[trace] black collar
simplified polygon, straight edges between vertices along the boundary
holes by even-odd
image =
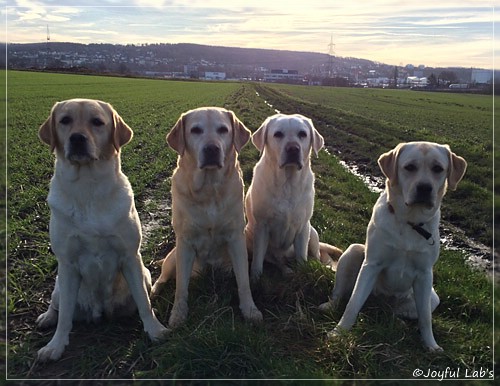
[[[432,239],[432,234],[423,228],[423,226],[426,223],[422,223],[416,224],[408,221],[407,224],[411,226],[413,230],[414,230],[420,235],[424,238],[429,241],[430,245],[434,245],[435,242],[433,238]],[[394,207],[389,203],[388,204],[388,209],[391,214],[395,213]]]

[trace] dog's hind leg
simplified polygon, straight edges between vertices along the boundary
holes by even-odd
[[[176,253],[175,255],[176,247],[170,251],[166,258],[163,260],[162,265],[160,277],[156,281],[151,289],[151,296],[150,294],[151,299],[156,298],[167,281],[173,277],[175,277],[176,271]]]
[[[337,264],[335,283],[330,300],[328,302],[324,303],[319,306],[320,310],[327,312],[337,307],[340,301],[344,299],[349,299],[353,290],[362,264],[364,260],[365,252],[365,246],[361,244],[352,244],[340,257]]]

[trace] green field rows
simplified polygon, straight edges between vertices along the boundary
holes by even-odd
[[[312,118],[330,149],[339,149],[346,158],[365,164],[368,172],[378,173],[374,159],[401,140],[428,139],[449,143],[458,154],[466,156],[470,166],[465,182],[446,198],[445,217],[484,243],[491,243],[492,157],[491,124],[491,98],[383,90],[358,90],[241,83],[202,83],[8,71],[7,75],[8,215],[8,297],[7,374],[9,378],[266,378],[413,379],[414,369],[440,370],[461,368],[463,376],[466,370],[492,369],[493,323],[492,285],[482,274],[468,269],[461,251],[443,251],[435,269],[436,290],[442,301],[433,318],[435,337],[446,353],[439,355],[427,354],[421,346],[417,323],[395,319],[385,305],[373,300],[363,310],[353,331],[335,344],[326,342],[325,335],[342,316],[342,309],[325,316],[316,307],[327,299],[335,279],[335,273],[313,261],[296,268],[294,275],[285,278],[271,267],[252,289],[255,301],[265,316],[263,326],[248,326],[240,315],[234,277],[223,272],[211,271],[193,281],[190,290],[190,313],[186,325],[173,332],[164,343],[150,344],[137,318],[126,321],[106,321],[100,326],[75,325],[62,361],[43,365],[34,363],[37,350],[47,343],[54,331],[37,331],[34,320],[48,305],[57,265],[50,249],[48,233],[49,210],[45,202],[54,159],[36,135],[55,101],[76,97],[101,99],[111,103],[134,131],[134,139],[122,149],[123,172],[130,178],[145,235],[141,253],[155,280],[160,270],[154,263],[173,247],[174,237],[170,222],[170,178],[176,162],[176,154],[166,146],[165,136],[182,112],[199,106],[214,105],[232,109],[253,132],[275,108],[287,113],[299,112]],[[315,212],[312,221],[324,241],[346,248],[352,242],[362,242],[376,194],[369,191],[361,181],[344,170],[336,157],[322,151],[312,162],[316,178]],[[163,295],[153,303],[160,320],[166,324],[173,302],[175,283],[169,283]],[[239,154],[246,186],[250,183],[258,152],[250,143]]]

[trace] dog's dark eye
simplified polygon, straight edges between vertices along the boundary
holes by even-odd
[[[93,118],[91,121],[92,125],[95,126],[99,127],[103,125],[104,125],[104,123],[101,119],[97,118]]]
[[[437,174],[442,172],[445,169],[439,165],[434,165],[431,169],[433,172]]]
[[[203,133],[203,131],[200,127],[196,126],[192,128],[191,129],[191,133],[194,134],[198,135]]]
[[[283,132],[279,131],[277,131],[274,133],[274,137],[277,138],[283,138],[284,136]]]
[[[68,116],[64,116],[60,121],[61,124],[66,125],[72,123],[72,118]]]
[[[409,164],[407,165],[403,168],[409,172],[414,172],[418,169],[417,168],[414,164]]]
[[[298,137],[302,139],[306,138],[307,136],[307,132],[302,130],[298,133]]]
[[[217,131],[220,134],[227,134],[229,130],[228,129],[226,126],[222,126],[218,128]]]

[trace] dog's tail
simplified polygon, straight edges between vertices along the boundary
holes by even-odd
[[[326,243],[321,242],[319,243],[320,251],[320,261],[324,264],[331,267],[335,271],[336,271],[338,260],[341,255],[342,255],[343,251],[337,247],[331,245]]]

